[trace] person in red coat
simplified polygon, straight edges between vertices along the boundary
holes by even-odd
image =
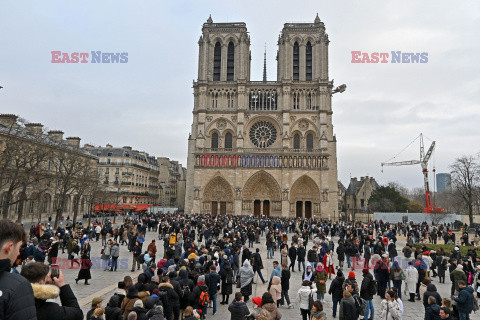
[[[331,275],[335,275],[334,267],[334,263],[333,256],[330,250],[327,250],[327,253],[324,255],[323,260],[323,264],[326,271],[328,275],[329,279],[331,279]]]

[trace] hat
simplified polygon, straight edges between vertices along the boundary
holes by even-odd
[[[143,306],[143,303],[141,299],[137,299],[139,300],[136,300],[133,307],[139,307],[143,308],[144,304]]]
[[[252,302],[256,305],[260,307],[261,307],[262,299],[261,297],[254,297],[253,299],[252,297]]]
[[[388,255],[387,254],[383,254],[382,257],[384,258],[388,258]]]
[[[426,255],[430,255],[430,252],[428,251],[426,251],[422,254]]]
[[[160,289],[156,288],[154,290],[153,288],[152,294],[158,295],[159,294],[159,290]]]
[[[369,269],[366,268],[362,270],[362,273],[365,274],[369,273]]]
[[[455,247],[454,249],[455,251],[459,251],[460,250],[459,247]]]
[[[101,297],[96,297],[92,299],[92,307],[95,306],[96,306],[100,303],[103,302],[104,299]]]
[[[136,287],[135,286],[131,286],[128,290],[128,294],[132,296],[134,296],[138,294],[138,291]]]
[[[350,271],[348,277],[348,278],[352,278],[355,279],[355,275],[354,271]]]
[[[227,255],[223,255],[223,259],[226,260],[228,259],[228,256]]]
[[[197,280],[197,282],[205,282],[205,276],[204,275],[200,275]]]
[[[55,240],[54,237],[50,237],[50,240]]]

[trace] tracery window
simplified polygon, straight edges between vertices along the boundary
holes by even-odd
[[[211,148],[213,149],[217,149],[218,147],[218,135],[215,131],[212,135],[211,140]]]
[[[312,47],[310,42],[307,42],[306,49],[306,81],[311,81],[312,79]]]
[[[229,132],[227,132],[225,136],[225,148],[227,149],[231,149],[232,147],[232,134]]]
[[[300,149],[300,136],[298,133],[294,135],[293,148],[296,149]]]
[[[213,77],[213,81],[220,81],[221,67],[221,46],[220,42],[218,42],[215,44],[214,51],[214,64]]]
[[[306,139],[306,146],[308,150],[312,150],[313,148],[313,134],[307,134]]]
[[[299,80],[299,46],[298,42],[296,42],[294,43],[293,52],[293,80]]]
[[[234,52],[235,50],[233,42],[229,42],[228,46],[227,55],[227,81],[233,81],[234,79]]]
[[[249,133],[250,139],[253,144],[257,147],[262,148],[266,148],[270,146],[275,142],[277,135],[277,131],[273,124],[267,121],[259,121],[252,126]]]

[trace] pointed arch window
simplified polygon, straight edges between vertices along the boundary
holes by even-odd
[[[312,150],[313,148],[313,134],[309,133],[311,134],[307,134],[306,139],[306,144],[307,150]]]
[[[213,149],[217,149],[218,147],[218,133],[214,132],[212,135],[211,140],[211,148]]]
[[[230,132],[227,132],[225,136],[225,148],[228,149],[232,149],[233,142],[232,135]]]
[[[293,48],[293,80],[299,80],[299,46],[298,42],[295,42]]]
[[[293,147],[295,149],[300,149],[300,136],[297,132],[294,136]]]
[[[221,46],[220,42],[218,42],[215,44],[214,51],[214,64],[213,77],[213,81],[220,81],[221,65]]]
[[[312,46],[310,42],[307,42],[306,49],[306,81],[312,81]]]
[[[229,42],[228,46],[227,55],[227,81],[233,81],[234,79],[234,52],[235,50],[233,42]]]

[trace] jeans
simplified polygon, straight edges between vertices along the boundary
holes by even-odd
[[[395,289],[396,287],[398,291],[398,295],[400,299],[402,297],[401,295],[402,289],[401,291],[402,285],[402,280],[393,280],[393,285]]]
[[[319,300],[323,301],[324,299],[324,294],[322,293],[318,293],[317,291],[317,300]]]
[[[316,270],[315,269],[317,265],[317,262],[309,262],[312,268],[312,270]]]
[[[371,300],[365,300],[366,304],[366,308],[364,318],[364,320],[370,319],[374,319],[374,310],[373,301]]]
[[[210,296],[210,300],[212,301],[213,305],[213,313],[215,314],[217,310],[217,294],[213,294],[215,295]]]
[[[267,259],[275,257],[274,256],[274,252],[273,247],[268,247],[267,250]]]
[[[352,258],[348,255],[346,255],[347,265],[348,268],[352,267],[351,266],[351,262],[350,258]]]
[[[258,269],[253,272],[256,273],[254,272],[258,273],[260,279],[264,284],[265,282],[265,281],[262,274],[260,269]]]
[[[305,266],[305,261],[298,261],[298,269],[300,272],[300,267],[302,263],[303,267],[303,270],[304,272],[306,267]]]
[[[111,270],[111,271],[115,270],[115,271],[117,270],[118,262],[118,257],[112,257]]]
[[[337,304],[339,304],[341,300],[341,298],[338,298],[332,297],[333,307],[333,317],[336,317],[337,309]]]
[[[291,303],[288,292],[288,290],[282,290],[281,295],[280,304],[283,305],[286,300],[287,305],[290,305]]]
[[[253,248],[254,244],[254,240],[249,240],[249,248]]]
[[[290,261],[291,261],[289,266],[289,270],[292,269],[290,270],[294,271],[295,261],[297,259],[290,259]]]
[[[470,318],[468,313],[463,313],[459,312],[459,320],[469,320]]]

